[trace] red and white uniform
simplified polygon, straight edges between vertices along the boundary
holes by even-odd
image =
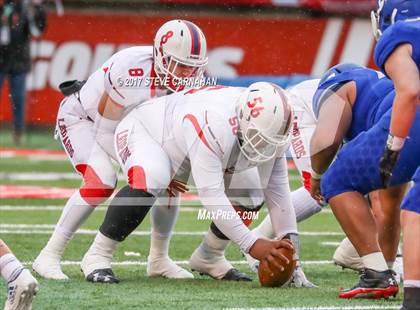
[[[117,178],[108,153],[97,142],[95,137],[94,124],[98,109],[99,102],[104,92],[127,112],[137,105],[156,96],[163,95],[167,92],[155,89],[155,84],[151,82],[155,75],[153,67],[152,46],[139,46],[125,49],[115,54],[90,76],[86,83],[79,92],[65,98],[61,103],[57,118],[57,127],[60,138],[68,156],[77,171],[83,175],[86,183],[86,179],[91,180],[90,188],[99,188],[103,185],[114,188]],[[109,142],[111,150],[113,147],[112,136]]]
[[[238,121],[236,115],[236,102],[244,89],[218,86],[212,86],[199,90],[191,90],[152,100],[136,108],[118,125],[115,136],[115,144],[119,162],[123,168],[128,183],[131,187],[144,190],[156,196],[166,189],[173,178],[185,180],[191,174],[198,191],[202,203],[207,210],[215,212],[219,210],[231,213],[233,208],[225,192],[225,177],[231,174],[233,167],[237,168],[250,169],[237,146],[236,132],[238,128]],[[273,225],[277,236],[281,237],[288,233],[297,233],[295,214],[291,203],[286,158],[282,155],[258,167],[260,182],[273,221]],[[247,252],[256,240],[256,236],[245,226],[239,217],[228,218],[215,218],[214,222],[223,233]]]

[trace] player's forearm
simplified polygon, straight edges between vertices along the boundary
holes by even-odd
[[[215,224],[223,233],[227,237],[238,245],[244,252],[248,253],[250,249],[257,239],[254,233],[246,227],[232,206],[225,194],[215,189],[198,189],[199,193],[200,199],[206,210],[212,215],[212,219]]]
[[[330,146],[315,154],[311,154],[311,164],[312,170],[319,174],[323,174],[328,168],[332,162],[339,148],[339,144],[334,144]],[[311,148],[312,150],[312,146],[311,144]]]
[[[416,115],[416,111],[419,106],[419,98],[420,94],[413,93],[409,94],[405,93],[401,94],[397,93],[395,99],[393,108],[391,121],[390,128],[390,134],[394,136],[400,138],[405,139],[409,134],[410,129],[414,121]]]

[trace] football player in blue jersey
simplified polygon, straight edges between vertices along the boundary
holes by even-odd
[[[350,68],[344,69],[342,65],[327,72],[321,81],[318,91],[314,97],[314,109],[318,114],[318,124],[311,142],[311,154],[313,197],[319,200],[325,198],[331,205],[333,212],[346,234],[361,256],[364,267],[364,271],[358,284],[352,288],[341,292],[339,296],[343,298],[364,297],[378,298],[396,295],[398,288],[393,275],[382,253],[378,240],[378,234],[374,218],[363,195],[382,188],[378,165],[388,133],[391,108],[395,95],[391,81],[382,74],[370,69]],[[414,124],[412,138],[406,145],[401,154],[402,161],[397,164],[395,174],[391,181],[393,188],[389,190],[388,198],[393,198],[393,192],[399,194],[394,197],[393,206],[398,205],[403,195],[402,185],[409,181],[420,161],[420,112]],[[339,152],[335,161],[331,164],[343,140],[348,141]]]
[[[381,68],[382,72],[391,78],[395,86],[396,94],[393,106],[388,138],[379,164],[380,168],[380,173],[384,186],[389,186],[395,171],[395,167],[401,159],[401,153],[415,121],[416,114],[419,110],[420,92],[420,0],[380,0],[376,12],[372,12],[372,23],[375,35],[378,41],[374,55],[376,64]],[[404,240],[404,300],[403,309],[418,309],[420,302],[420,174],[420,166],[413,177],[414,185],[406,197],[401,207],[401,218]]]

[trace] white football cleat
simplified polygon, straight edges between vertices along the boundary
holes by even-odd
[[[152,259],[149,255],[147,265],[147,275],[150,277],[163,277],[171,279],[190,279],[194,278],[193,274],[183,268],[179,266],[171,259],[167,256]]]
[[[333,260],[335,264],[340,266],[344,268],[349,268],[357,271],[361,271],[364,267],[361,259],[359,255],[354,247],[348,238],[346,237],[340,244],[336,250],[333,256]]]
[[[42,277],[47,279],[58,280],[69,280],[68,276],[63,273],[61,267],[60,263],[61,257],[57,255],[50,254],[42,250],[38,256],[33,263],[32,267],[35,272]]]
[[[195,250],[190,258],[189,263],[191,270],[207,275],[215,279],[221,280],[236,281],[252,281],[252,279],[246,274],[240,271],[233,267],[229,261],[225,257],[223,251],[217,251],[207,252],[203,250],[201,246]]]
[[[84,274],[86,278],[96,270],[111,269],[112,255],[105,255],[98,252],[96,252],[89,250],[84,256],[81,262],[81,269]]]
[[[31,274],[28,269],[22,269],[16,278],[7,284],[8,288],[8,294],[4,309],[5,310],[28,310],[32,309],[32,302],[33,298],[39,290],[37,281]]]
[[[259,260],[256,259],[249,254],[247,253],[243,253],[243,254],[247,261],[249,267],[254,273],[258,273],[259,264]]]

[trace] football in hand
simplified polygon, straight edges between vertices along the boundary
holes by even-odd
[[[278,259],[278,263],[283,266],[284,270],[282,271],[279,269],[270,266],[267,261],[261,261],[258,268],[258,273],[259,279],[261,286],[266,287],[279,287],[285,284],[291,278],[293,273],[296,266],[296,262],[293,258],[293,251],[285,248],[279,248],[278,250],[289,260],[289,264],[285,264]]]

